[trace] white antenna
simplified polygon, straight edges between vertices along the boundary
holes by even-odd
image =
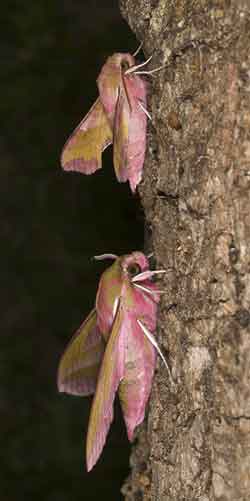
[[[109,253],[103,253],[105,254],[97,255],[93,256],[94,259],[98,261],[100,260],[111,259],[117,259],[118,257],[119,256]]]
[[[132,57],[136,57],[136,56],[140,51],[143,45],[143,42],[141,42],[139,46],[136,50],[132,55],[134,56]]]

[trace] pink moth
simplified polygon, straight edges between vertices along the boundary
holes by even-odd
[[[152,279],[155,274],[164,272],[164,270],[150,271],[147,257],[142,252],[134,252],[129,255],[118,257],[111,254],[97,255],[97,259],[114,258],[114,263],[101,275],[94,308],[73,337],[61,359],[58,371],[58,391],[81,396],[94,394],[88,428],[86,454],[87,468],[89,472],[97,461],[103,449],[109,428],[113,419],[113,402],[117,391],[119,396],[129,440],[133,439],[134,430],[144,419],[145,409],[150,393],[156,361],[157,350],[167,367],[166,361],[153,335],[156,328],[157,305],[160,297],[160,293]]]
[[[141,74],[149,74],[154,71],[145,72],[140,70],[151,58],[142,64],[136,65],[134,55],[127,53],[116,53],[108,58],[103,66],[97,80],[99,96],[88,113],[73,132],[64,146],[61,157],[61,164],[64,170],[76,171],[86,174],[91,174],[102,167],[102,153],[107,146],[113,143],[113,160],[116,176],[119,182],[128,182],[133,193],[141,179],[146,147],[146,125],[148,113],[146,107],[146,83]]]

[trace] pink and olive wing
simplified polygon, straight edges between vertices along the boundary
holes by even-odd
[[[146,110],[146,86],[144,81],[136,75],[132,75],[128,76],[124,76],[124,87],[130,108],[130,111],[128,127],[128,145],[126,150],[127,158],[127,169],[128,173],[127,175],[131,189],[134,192],[142,177],[142,173],[145,155],[146,143],[146,138],[147,116],[144,110]]]
[[[145,410],[151,390],[152,382],[156,361],[156,355],[155,350],[150,341],[146,338],[136,320],[135,316],[126,314],[124,317],[124,328],[127,332],[126,337],[127,341],[125,355],[125,372],[124,377],[119,387],[119,396],[124,418],[126,425],[128,437],[132,441],[135,428],[143,421],[145,414]]]
[[[86,453],[87,459],[87,470],[90,471],[97,461],[101,453],[106,440],[107,434],[113,419],[113,404],[116,391],[124,374],[124,337],[122,331],[122,326],[123,322],[121,309],[119,308],[117,313],[109,340],[106,347],[98,379],[98,382],[91,410],[87,438],[87,449]]]
[[[112,265],[105,270],[102,275],[99,284],[96,300],[97,324],[105,339],[108,340],[116,314],[119,303],[119,298],[121,294],[122,284],[122,276],[120,263],[120,259],[118,257]]]
[[[59,391],[79,396],[88,395],[95,391],[97,379],[104,351],[104,342],[97,326],[97,318],[95,310],[93,310],[82,324],[70,342],[61,358],[58,371],[58,377],[57,382]]]
[[[102,167],[102,163],[101,158],[103,150],[110,144],[112,143],[112,132],[109,125],[102,105],[100,99],[96,101],[86,116],[74,131],[64,146],[61,157],[61,164],[64,170],[77,171],[86,174],[91,174]]]
[[[115,173],[117,178],[119,182],[124,182],[128,180],[129,176],[128,168],[129,164],[128,154],[129,138],[129,125],[131,112],[129,103],[123,87],[121,87],[119,91],[119,95],[116,106],[114,123],[113,140],[113,157]]]
[[[101,71],[98,77],[97,82],[99,93],[100,99],[105,110],[105,112],[111,126],[113,126],[115,111],[118,95],[119,90],[121,82],[121,54],[115,54],[108,58],[106,62],[103,66]]]

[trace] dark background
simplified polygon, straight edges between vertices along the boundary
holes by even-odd
[[[143,220],[137,199],[130,194],[128,185],[119,185],[115,180],[110,152],[104,153],[104,169],[91,177],[62,171],[59,164],[60,151],[67,137],[82,118],[97,97],[96,78],[107,56],[117,51],[134,51],[138,44],[120,15],[117,1],[39,0],[35,2],[8,1],[1,8],[1,93],[0,106],[2,130],[0,138],[1,165],[0,174],[1,206],[1,338],[0,361],[1,393],[0,500],[72,501],[105,499],[114,500],[122,499],[119,490],[129,470],[129,451],[124,424],[117,403],[115,422],[112,426],[107,443],[100,460],[92,473],[87,475],[85,465],[85,440],[91,399],[57,394],[56,373],[59,358],[69,338],[92,307],[99,277],[106,264],[91,261],[91,256],[97,253],[109,252],[121,254],[142,248],[143,234]]]

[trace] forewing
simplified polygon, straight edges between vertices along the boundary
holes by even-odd
[[[156,356],[155,349],[143,333],[134,315],[126,313],[124,320],[124,326],[127,332],[127,346],[125,352],[125,374],[119,388],[119,396],[126,425],[128,437],[130,441],[133,439],[134,429],[144,420],[146,405],[150,394],[155,366],[156,360]]]
[[[127,160],[126,168],[127,170],[127,177],[129,181],[131,189],[134,192],[141,179],[145,155],[146,143],[146,137],[147,117],[143,108],[146,109],[146,83],[138,76],[133,74],[128,76],[124,75],[124,87],[130,109],[130,112],[128,124],[128,142],[126,150]]]
[[[103,335],[106,340],[109,338],[112,327],[116,314],[119,303],[119,298],[121,293],[122,285],[122,276],[120,264],[120,260],[118,257],[111,266],[104,271],[99,282],[98,290],[97,292],[96,299],[97,323],[99,328]]]
[[[113,56],[109,57],[106,62],[103,66],[101,71],[98,77],[97,82],[99,93],[100,99],[105,110],[106,115],[112,128],[113,126],[115,113],[115,109],[118,97],[119,90],[121,83],[121,54],[113,54]]]
[[[58,377],[57,382],[59,391],[75,395],[84,396],[92,393],[95,391],[97,379],[104,350],[104,343],[99,330],[96,325],[97,319],[95,310],[93,310],[82,324],[70,342],[61,358],[58,371]]]
[[[61,164],[64,170],[74,171],[78,171],[85,174],[91,174],[102,167],[101,157],[103,150],[110,144],[112,143],[112,132],[109,125],[102,105],[100,99],[96,101],[86,116],[74,131],[64,146],[61,158]]]
[[[120,87],[119,96],[117,101],[115,113],[114,125],[113,138],[114,136],[113,145],[113,157],[114,165],[116,176],[119,182],[123,182],[127,181],[129,176],[128,167],[128,157],[129,135],[129,124],[131,112],[130,107],[125,91],[124,87]]]
[[[87,470],[90,471],[97,461],[102,451],[110,425],[113,419],[113,404],[116,391],[120,382],[124,375],[124,344],[125,340],[123,334],[123,315],[120,307],[118,309],[111,334],[106,347],[98,379],[98,383],[91,410],[87,438]]]

